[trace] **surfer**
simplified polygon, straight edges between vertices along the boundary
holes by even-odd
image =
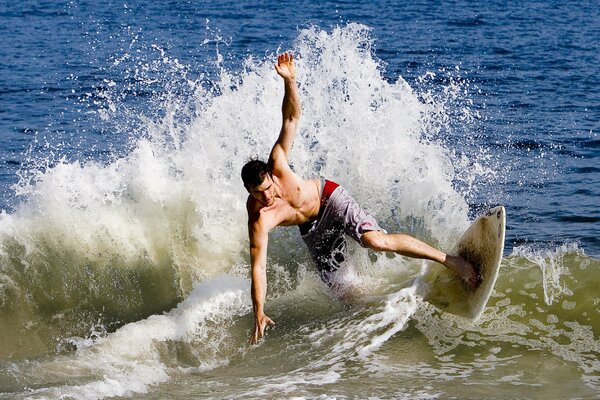
[[[378,251],[391,251],[405,256],[436,261],[458,274],[469,286],[476,287],[478,280],[477,273],[471,264],[460,257],[446,254],[409,235],[397,233],[388,233],[380,227],[374,217],[364,211],[343,187],[332,181],[313,179],[305,180],[292,171],[288,163],[288,156],[294,140],[301,112],[300,99],[295,79],[295,67],[292,53],[284,53],[278,56],[275,70],[284,80],[284,95],[282,107],[283,122],[279,136],[271,151],[267,162],[256,159],[250,161],[243,166],[241,176],[248,193],[247,206],[251,261],[251,293],[255,324],[250,343],[255,344],[263,336],[266,327],[275,324],[264,312],[267,284],[266,273],[268,233],[277,226],[299,225],[303,239],[306,243],[324,281],[330,285],[332,276],[344,259],[346,251],[346,236],[350,236],[362,246]]]

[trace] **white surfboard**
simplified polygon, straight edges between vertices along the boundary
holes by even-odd
[[[439,308],[440,310],[473,320],[480,316],[491,294],[498,275],[504,247],[506,217],[504,207],[497,206],[476,219],[464,233],[452,253],[459,254],[470,262],[477,268],[481,278],[479,285],[473,290],[453,272],[439,264],[430,264],[422,279],[426,284],[425,300]]]

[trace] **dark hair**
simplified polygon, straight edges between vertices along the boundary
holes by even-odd
[[[271,172],[267,163],[257,158],[254,158],[249,161],[242,167],[241,174],[242,179],[246,188],[249,189],[258,186],[262,183],[265,178],[267,174],[271,175]]]

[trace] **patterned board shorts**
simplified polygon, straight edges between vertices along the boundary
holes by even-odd
[[[351,237],[364,247],[362,236],[366,231],[384,231],[379,225],[373,216],[367,213],[351,196],[346,189],[334,182],[326,180],[323,186],[320,211],[317,218],[299,226],[301,235],[304,240],[322,278],[326,283],[330,283],[331,274],[337,270],[345,260],[347,255],[347,236]]]

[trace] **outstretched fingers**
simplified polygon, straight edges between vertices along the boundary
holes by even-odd
[[[252,345],[257,344],[260,339],[264,336],[267,326],[272,326],[275,324],[270,318],[265,315],[255,321],[255,326],[250,342]]]
[[[292,53],[288,52],[284,52],[277,56],[277,61],[275,64],[275,68],[279,75],[285,78],[288,77],[293,77],[294,73],[294,66],[293,62],[294,58]]]
[[[265,316],[264,322],[261,327],[261,337],[264,336],[264,333],[267,326],[273,326],[274,324],[274,323],[270,318]]]
[[[251,337],[250,341],[251,345],[253,345],[257,344],[260,339],[263,335],[262,336],[261,331],[257,324],[256,326],[255,324],[255,328]]]
[[[289,52],[284,52],[278,56],[278,64],[280,65],[284,63],[288,63],[293,62],[293,55]]]

